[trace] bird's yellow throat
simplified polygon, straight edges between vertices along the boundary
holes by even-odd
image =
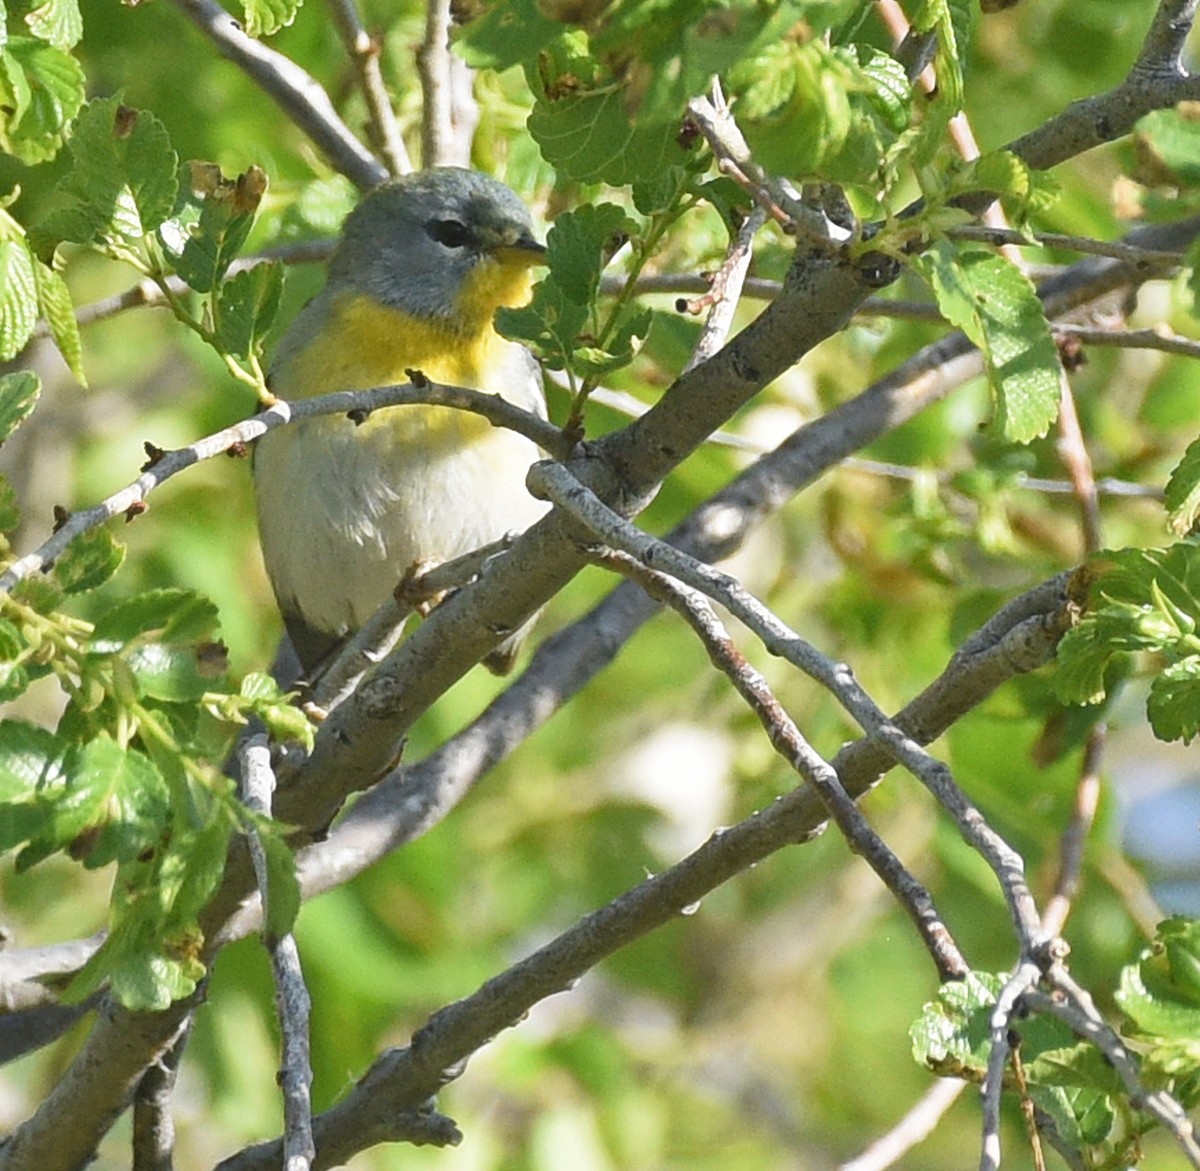
[[[305,397],[337,390],[363,389],[407,381],[406,370],[418,369],[431,380],[504,394],[504,386],[488,384],[490,374],[508,343],[496,333],[491,322],[497,308],[527,303],[532,280],[527,265],[495,261],[482,265],[462,289],[453,319],[423,318],[383,305],[361,293],[343,293],[332,298],[328,320],[307,345],[293,354],[273,379],[276,391],[284,397]]]

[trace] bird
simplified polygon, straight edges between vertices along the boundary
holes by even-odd
[[[263,560],[292,645],[308,678],[388,598],[408,572],[455,558],[533,524],[547,508],[524,488],[526,472],[541,455],[533,441],[469,412],[437,405],[400,405],[377,410],[357,426],[342,415],[314,417],[271,430],[256,442],[253,473]],[[528,349],[499,335],[493,321],[497,308],[524,306],[531,296],[532,268],[544,262],[545,248],[534,235],[529,209],[510,187],[476,170],[444,166],[385,181],[367,193],[345,221],[322,290],[301,310],[280,340],[268,371],[267,388],[276,398],[291,399],[405,382],[412,370],[432,381],[480,389],[546,418],[540,369]],[[484,661],[496,675],[510,672],[533,619],[502,642]]]

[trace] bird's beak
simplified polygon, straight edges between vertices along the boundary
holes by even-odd
[[[531,267],[545,263],[546,247],[530,234],[525,233],[512,240],[500,244],[493,250],[496,257],[501,263]]]

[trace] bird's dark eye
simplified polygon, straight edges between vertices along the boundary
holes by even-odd
[[[432,238],[443,245],[450,248],[460,248],[468,242],[470,234],[466,226],[461,221],[450,219],[431,221],[427,226],[427,230]]]

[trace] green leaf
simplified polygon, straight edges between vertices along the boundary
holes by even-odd
[[[1156,737],[1164,741],[1182,740],[1185,745],[1189,744],[1200,729],[1200,653],[1168,666],[1152,681],[1147,706],[1150,723]]]
[[[263,723],[272,739],[279,743],[299,742],[310,749],[315,733],[313,726],[305,714],[291,703],[291,694],[282,690],[274,678],[268,674],[251,672],[244,677],[239,688],[239,695],[250,702],[249,708]]]
[[[174,588],[149,591],[117,603],[100,615],[96,621],[90,649],[102,653],[112,653],[141,636],[156,634],[161,642],[171,644],[191,643],[211,636],[218,626],[219,618],[216,606],[205,596],[195,591]]]
[[[1177,534],[1182,536],[1191,531],[1200,515],[1200,439],[1196,439],[1189,444],[1178,466],[1172,472],[1165,488],[1165,504],[1168,511],[1171,528]]]
[[[1152,683],[1148,707],[1152,728],[1164,738],[1191,740],[1200,725],[1200,694],[1196,677],[1200,669],[1200,644],[1195,633],[1200,624],[1200,540],[1186,540],[1164,549],[1130,549],[1099,554],[1093,563],[1098,571],[1092,586],[1088,613],[1060,644],[1054,688],[1062,702],[1095,703],[1106,695],[1106,675],[1114,660],[1131,652],[1148,651],[1163,655],[1169,662]]]
[[[1060,643],[1056,653],[1054,684],[1056,696],[1065,704],[1093,705],[1101,702],[1107,694],[1106,672],[1114,651],[1096,636],[1095,625],[1086,621],[1080,626],[1068,631]]]
[[[67,988],[67,1000],[78,1003],[108,979],[115,994],[126,1007],[139,1010],[160,1010],[193,992],[205,973],[198,956],[202,942],[195,919],[211,897],[224,872],[229,838],[235,825],[231,787],[218,781],[215,788],[190,779],[182,781],[173,809],[171,828],[163,843],[136,860],[121,864],[113,898],[108,939]]]
[[[83,71],[76,59],[59,48],[33,37],[11,37],[0,53],[0,147],[25,163],[33,164],[52,158],[62,146],[68,126],[82,105],[85,96]]]
[[[4,442],[33,411],[40,393],[40,382],[36,374],[25,370],[0,374],[0,443]]]
[[[1123,971],[1115,999],[1122,1011],[1133,1021],[1136,1036],[1148,1050],[1153,1063],[1170,1073],[1192,1071],[1200,1061],[1200,1007],[1177,997],[1169,985],[1154,978],[1164,965],[1153,952],[1147,952],[1140,963],[1127,966]]]
[[[22,351],[32,334],[37,321],[38,311],[37,283],[34,271],[36,262],[24,240],[0,240],[0,360],[9,361]]]
[[[32,35],[62,50],[72,49],[79,41],[83,33],[83,22],[77,0],[46,0],[43,4],[29,12],[24,19]]]
[[[0,852],[12,849],[40,833],[50,816],[49,806],[42,800],[42,791],[63,784],[63,746],[55,736],[46,729],[18,720],[2,720],[0,724]]]
[[[951,116],[963,108],[963,68],[976,6],[965,0],[925,0],[911,24],[916,33],[935,32],[937,46],[933,64],[937,83],[936,100],[946,105]]]
[[[943,315],[982,350],[996,406],[996,417],[1005,439],[1024,444],[1044,434],[1057,415],[1061,375],[1058,354],[1046,322],[1040,301],[1029,279],[1009,262],[994,253],[971,250],[959,252],[946,241],[938,241],[914,265],[931,285]]]
[[[144,913],[128,915],[112,926],[105,941],[80,970],[62,995],[65,1003],[80,1003],[107,981],[113,994],[123,1006],[133,1011],[163,1011],[175,1001],[191,995],[204,975],[203,965],[189,953],[197,951],[195,938],[159,939],[159,922],[148,913],[152,908],[152,900],[143,900]],[[163,954],[169,948],[176,954]]]
[[[527,343],[541,363],[552,369],[564,369],[570,367],[578,336],[588,323],[588,309],[567,298],[557,283],[547,279],[535,287],[533,300],[528,306],[518,309],[500,309],[496,315],[496,327],[504,336]]]
[[[68,779],[55,804],[51,831],[58,846],[65,846],[89,868],[97,868],[115,861],[130,861],[157,844],[163,832],[169,807],[164,781],[150,760],[141,751],[123,748],[107,736],[102,734],[68,757]]]
[[[264,338],[273,323],[279,307],[284,277],[283,265],[278,262],[267,262],[239,272],[222,285],[214,311],[218,343],[225,352],[238,357],[247,357],[261,353]]]
[[[1200,921],[1179,917],[1173,917],[1159,924],[1156,931],[1156,945],[1161,947],[1166,956],[1170,980],[1173,987],[1177,988],[1193,1003],[1200,1005]]]
[[[458,54],[472,67],[501,71],[531,58],[562,34],[563,25],[543,14],[536,0],[499,0],[482,8],[481,14],[456,30],[453,43]]]
[[[594,379],[600,379],[627,365],[632,361],[648,334],[654,318],[652,311],[646,308],[634,308],[626,310],[604,348],[593,346],[576,346],[571,355],[571,365],[576,372]]]
[[[90,245],[106,241],[137,242],[157,228],[171,211],[176,201],[178,162],[165,127],[153,114],[123,106],[116,97],[90,102],[78,118],[70,140],[71,170],[47,212],[30,231],[40,256],[47,256],[61,240]]]
[[[614,84],[593,93],[572,94],[537,102],[526,123],[547,162],[568,177],[584,182],[622,186],[660,173],[684,161],[685,154],[676,141],[679,127],[674,122],[637,126],[630,119],[622,89]]]
[[[568,299],[578,305],[589,306],[596,294],[603,269],[612,253],[636,226],[617,205],[605,203],[585,206],[559,216],[547,236],[547,261],[553,278]]]
[[[124,560],[125,548],[103,528],[94,528],[75,538],[55,564],[53,572],[56,582],[68,594],[82,593],[98,588],[114,575]]]
[[[198,292],[208,293],[219,283],[249,233],[266,185],[265,174],[255,166],[234,180],[226,180],[213,164],[191,163],[184,168],[180,176],[178,200],[173,214],[159,226],[158,235],[164,249],[171,258],[180,277]]]
[[[242,7],[245,17],[244,24],[246,33],[253,37],[269,36],[291,24],[304,0],[242,0]]]
[[[1055,1085],[1034,1084],[1029,1087],[1030,1099],[1042,1110],[1052,1118],[1058,1138],[1071,1148],[1103,1142],[1111,1133],[1116,1117],[1108,1095],[1091,1090]]]
[[[60,275],[41,261],[36,261],[34,267],[38,305],[41,315],[45,318],[60,352],[77,381],[86,386],[87,382],[82,363],[82,346],[72,298],[66,283]]]
[[[730,89],[739,96],[739,119],[757,161],[769,170],[795,177],[813,177],[845,183],[876,184],[884,156],[909,124],[911,109],[911,88],[902,66],[887,54],[866,45],[829,46],[816,38],[799,44],[794,38],[782,38],[765,44],[757,54],[741,61],[730,72]]]
[[[914,1059],[943,1075],[972,1074],[979,1078],[985,1070],[990,1049],[990,1016],[1004,979],[994,974],[970,972],[964,980],[946,982],[939,989],[937,998],[924,1006],[920,1015],[910,1028]]]
[[[141,695],[167,702],[185,702],[198,700],[213,687],[213,681],[201,671],[195,648],[169,646],[159,642],[136,647],[127,655],[126,660],[132,671]]]

